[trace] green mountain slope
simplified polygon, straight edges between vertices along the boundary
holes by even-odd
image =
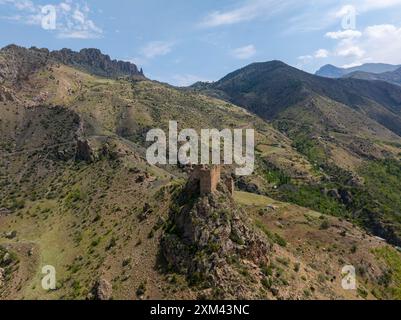
[[[303,122],[284,130],[284,122],[270,123],[236,105],[196,92],[181,90],[139,77],[101,77],[80,66],[65,65],[59,61],[38,59],[36,49],[18,48],[14,62],[0,52],[3,80],[0,85],[0,245],[0,268],[5,269],[0,285],[0,299],[89,299],[102,297],[118,299],[260,298],[265,299],[353,299],[398,298],[400,256],[393,247],[367,233],[367,229],[396,242],[399,236],[394,214],[397,207],[397,162],[385,162],[385,158],[395,157],[400,152],[397,135],[373,121],[356,140],[353,129],[344,127],[348,106],[320,95],[305,95],[306,99],[295,99],[297,107],[282,109],[289,121],[295,119],[290,110],[304,111]],[[236,188],[247,192],[236,192],[233,198],[223,191],[210,198],[202,198],[195,194],[184,204],[177,202],[176,194],[182,189],[187,177],[185,170],[171,166],[150,166],[145,159],[145,134],[151,128],[167,128],[169,120],[177,120],[180,128],[254,128],[256,132],[256,171],[251,177],[236,180]],[[161,249],[161,240],[175,233],[172,223],[185,206],[189,206],[195,217],[207,211],[221,237],[235,242],[235,251],[229,248],[228,267],[218,279],[229,290],[216,292],[202,276],[213,273],[198,271],[181,272],[167,263],[173,257]],[[233,219],[234,211],[240,211],[244,222],[238,225],[246,234],[244,240],[263,237],[262,242],[273,246],[264,262],[255,254],[259,252],[252,244],[244,248],[232,225],[222,217]],[[357,291],[347,292],[341,289],[341,267],[350,262],[360,269],[361,284]],[[380,174],[388,175],[391,182],[386,212],[379,216],[374,215],[381,205],[365,207],[370,194],[388,195],[385,184],[374,184]],[[47,292],[40,287],[43,265],[54,265],[57,271],[57,290]],[[340,171],[339,167],[323,166],[325,159],[343,159],[343,166],[350,165],[350,171]],[[199,253],[221,254],[217,245],[202,245]],[[354,126],[361,126],[365,119],[360,111],[351,110]],[[334,135],[318,135],[312,141],[304,127],[311,128],[311,135],[328,130]],[[213,232],[207,232],[208,219],[202,222],[205,239],[213,239]],[[327,119],[315,127],[316,112]],[[354,200],[345,204],[348,195]],[[303,105],[304,100],[311,104],[308,108]],[[209,261],[198,255],[198,261]],[[369,148],[362,144],[371,140]],[[8,252],[12,259],[3,259]],[[362,188],[360,178],[365,180]]]
[[[277,197],[319,210],[324,209],[335,214],[348,214],[357,218],[370,230],[385,237],[397,245],[401,244],[400,235],[399,214],[401,207],[391,205],[392,201],[383,192],[372,194],[365,180],[370,180],[363,168],[370,166],[372,162],[383,164],[386,158],[395,161],[395,166],[400,166],[400,136],[401,120],[400,115],[401,89],[397,86],[384,82],[374,82],[355,79],[332,79],[315,76],[290,67],[279,61],[252,64],[229,74],[217,82],[209,84],[197,84],[191,89],[213,96],[218,96],[241,106],[267,120],[291,139],[295,148],[312,162],[318,170],[326,175],[326,180],[317,185],[308,185],[303,189],[285,187],[277,192]],[[331,193],[340,205],[322,199],[322,188],[326,190],[335,189]],[[349,193],[350,199],[343,199],[337,192]],[[358,205],[353,205],[351,199],[357,199]],[[308,197],[315,200],[309,202]],[[385,164],[383,170],[388,170]],[[394,172],[394,179],[398,175]],[[385,219],[383,212],[387,212]]]

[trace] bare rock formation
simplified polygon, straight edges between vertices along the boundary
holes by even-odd
[[[100,279],[97,283],[95,287],[95,300],[109,300],[112,298],[112,294],[113,290],[112,291],[112,286],[108,281],[104,279]]]
[[[34,47],[29,48],[29,49],[12,44],[0,49],[0,83],[9,82],[18,86],[21,81],[27,79],[30,74],[46,66],[54,64],[63,64],[72,66],[98,76],[115,78],[120,77],[129,77],[135,79],[144,79],[143,71],[134,64],[129,62],[113,60],[107,55],[103,54],[99,49],[83,49],[79,52],[75,52],[69,49],[64,49],[57,51],[50,51],[47,49],[41,49]]]
[[[260,272],[258,267],[268,262],[272,246],[264,236],[252,228],[245,214],[234,202],[225,184],[219,184],[215,192],[200,197],[191,193],[190,180],[187,186],[178,196],[171,210],[168,227],[161,241],[161,252],[169,267],[182,274],[186,274],[189,283],[199,287],[204,295],[209,298],[257,298],[258,292],[255,284]],[[249,277],[249,281],[238,281],[245,272]]]
[[[5,276],[5,270],[2,268],[0,268],[0,289],[3,285],[3,284]]]

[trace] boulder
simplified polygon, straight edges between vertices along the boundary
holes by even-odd
[[[17,236],[17,232],[15,231],[12,231],[5,233],[5,237],[8,239],[13,239]]]
[[[112,294],[113,290],[112,291],[112,286],[108,281],[104,279],[101,279],[96,283],[95,288],[95,297],[94,295],[95,300],[109,300],[112,298]]]

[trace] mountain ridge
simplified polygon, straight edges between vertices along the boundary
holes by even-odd
[[[332,78],[340,78],[348,74],[356,72],[381,73],[387,72],[391,72],[401,67],[401,65],[396,65],[381,63],[367,63],[358,66],[346,68],[337,67],[331,64],[324,65],[320,69],[315,72],[315,75]]]
[[[210,84],[197,85],[192,89],[210,95],[225,99],[230,102],[243,107],[267,121],[293,141],[293,146],[321,170],[325,168],[339,172],[345,170],[363,178],[360,173],[362,164],[374,161],[386,161],[391,158],[398,163],[401,152],[397,151],[393,154],[390,150],[394,145],[398,151],[401,144],[401,87],[381,81],[371,81],[356,79],[331,79],[310,74],[280,62],[274,61],[263,63],[251,64],[229,74],[218,81]],[[368,208],[362,216],[375,220],[385,211],[384,207],[368,204],[370,200],[366,197],[363,201]],[[371,221],[364,221],[375,229],[376,234],[383,234],[389,231],[392,227],[381,225]],[[389,232],[387,238],[401,245],[401,236],[392,237]],[[389,220],[397,219],[398,205],[396,210],[389,214]],[[379,199],[378,203],[386,203],[386,199]],[[400,231],[394,232],[400,235],[401,228],[395,227]],[[335,173],[332,179],[340,178]],[[392,164],[385,162],[381,163],[386,166]],[[356,209],[351,205],[351,212]],[[377,197],[371,194],[371,199]]]
[[[223,298],[268,299],[399,299],[401,257],[394,246],[401,242],[401,230],[396,213],[400,212],[401,168],[397,160],[401,154],[400,137],[364,113],[394,114],[398,97],[386,83],[351,80],[332,81],[304,74],[279,62],[234,72],[216,87],[198,84],[198,90],[180,89],[143,78],[97,76],[77,64],[69,65],[42,58],[44,53],[33,50],[16,50],[16,56],[0,54],[0,64],[7,62],[8,69],[1,69],[4,79],[0,86],[0,186],[0,297],[6,299],[201,299]],[[216,193],[202,196],[195,192],[187,192],[188,170],[179,166],[152,166],[145,160],[146,134],[151,128],[167,129],[170,119],[176,120],[180,128],[192,128],[198,131],[204,128],[251,128],[255,130],[255,172],[249,177],[234,177],[236,191],[232,194],[221,184]],[[341,269],[346,264],[354,265],[359,273],[358,290],[344,291],[341,286]],[[57,269],[57,290],[45,291],[40,285],[43,261]],[[264,120],[245,107],[226,102],[232,97],[245,103],[252,101],[256,112],[259,104],[273,108],[285,103],[285,107],[272,110],[271,120]],[[260,260],[259,244],[267,244],[266,259]],[[208,94],[226,96],[224,101]],[[179,270],[181,263],[186,263],[185,270]],[[373,235],[384,237],[391,245]]]
[[[207,92],[226,99],[255,113],[267,120],[272,120],[281,112],[292,105],[298,104],[315,94],[325,96],[339,103],[346,105],[355,110],[361,110],[372,104],[380,106],[382,116],[373,119],[399,135],[401,134],[401,89],[397,86],[383,82],[372,83],[368,81],[356,79],[334,79],[319,77],[297,69],[279,61],[272,62],[254,63],[230,73],[218,81],[211,83],[198,84],[193,89]]]
[[[373,73],[358,71],[353,72],[343,76],[343,78],[348,78],[363,79],[373,81],[383,81],[387,82],[401,86],[401,67],[394,71],[381,73],[376,73],[378,74]]]
[[[109,56],[104,54],[98,49],[90,48],[82,49],[78,52],[66,48],[59,50],[50,51],[44,48],[40,49],[35,47],[26,48],[11,44],[0,49],[0,53],[4,56],[2,62],[0,59],[0,81],[4,81],[7,77],[16,82],[50,62],[66,64],[93,74],[98,76],[107,77],[118,77],[122,76],[133,77],[144,77],[143,70],[138,68],[134,63],[117,60],[112,60]],[[14,70],[9,70],[10,66],[14,66]],[[15,62],[9,64],[7,60]]]

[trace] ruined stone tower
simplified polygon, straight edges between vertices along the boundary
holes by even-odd
[[[209,166],[202,165],[198,166],[195,166],[190,176],[190,180],[198,184],[199,186],[200,195],[203,196],[217,191],[217,187],[221,180],[221,166],[217,165]],[[228,189],[232,195],[234,191],[234,184],[233,179],[230,177],[224,179],[224,183]]]

